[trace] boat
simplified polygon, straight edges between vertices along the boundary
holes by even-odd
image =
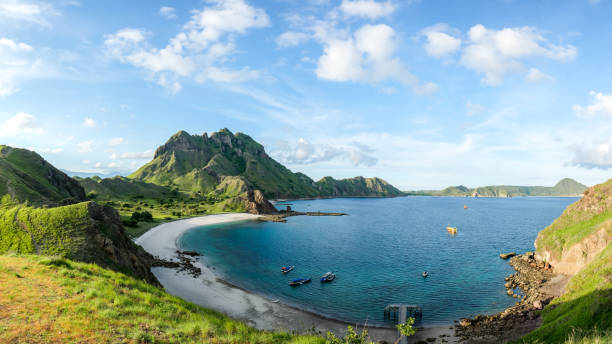
[[[293,265],[289,266],[284,266],[281,268],[281,272],[284,274],[288,273],[293,270],[294,270],[295,266]]]
[[[429,275],[427,271],[426,271],[422,273],[422,276],[425,278],[429,276],[427,275]]]
[[[468,206],[466,205],[464,205],[464,209],[468,209]]]
[[[330,282],[334,280],[336,276],[333,272],[327,272],[320,278],[320,282],[324,283],[326,282]]]
[[[300,279],[295,279],[288,284],[291,286],[299,286],[303,284],[309,283],[311,282],[311,278],[306,279],[302,278],[298,278]]]
[[[447,231],[451,234],[455,234],[457,233],[457,229],[456,227],[452,227],[448,226],[447,229]]]

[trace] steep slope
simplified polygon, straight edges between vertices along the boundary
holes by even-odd
[[[565,210],[563,214],[548,227],[539,233],[535,245],[537,249],[536,254],[540,259],[549,262],[558,273],[574,274],[587,264],[601,251],[607,247],[612,240],[612,179],[605,183],[594,186],[585,191],[583,198],[571,205]]]
[[[409,194],[418,195],[449,196],[489,197],[512,197],[535,196],[566,197],[573,197],[580,196],[588,187],[572,179],[566,178],[559,181],[554,187],[534,186],[526,186],[496,185],[472,188],[468,188],[462,185],[458,186],[449,187],[443,190],[437,191],[421,191],[409,192]]]
[[[0,343],[186,343],[214,343],[227,344],[231,343],[288,344],[322,344],[326,341],[321,337],[274,332],[260,331],[221,314],[195,305],[168,294],[161,289],[117,272],[104,269],[96,265],[84,264],[64,259],[29,256],[0,256],[0,304],[2,308],[0,319]]]
[[[268,156],[263,147],[247,135],[239,133],[235,135],[225,128],[210,135],[191,135],[183,131],[173,135],[167,143],[157,149],[153,160],[128,177],[133,179],[168,186],[176,186],[182,191],[194,192],[199,191],[207,193],[214,190],[221,181],[223,176],[241,176],[255,189],[260,189],[267,198],[313,197],[318,194],[313,181],[301,174],[295,174]]]
[[[129,176],[133,179],[165,186],[178,187],[179,191],[208,193],[215,190],[225,176],[241,177],[251,191],[259,190],[267,198],[302,198],[348,196],[398,196],[404,194],[381,179],[359,177],[343,180],[337,180],[327,177],[316,183],[309,177],[301,173],[294,173],[267,155],[264,147],[245,134],[239,133],[234,134],[225,128],[210,135],[191,135],[183,131],[173,135],[167,143],[157,149],[154,159]]]
[[[29,201],[34,204],[57,204],[62,202],[85,201],[85,193],[82,187],[74,180],[51,165],[39,155],[31,151],[0,145],[0,198],[8,194],[14,201],[21,202]]]
[[[321,196],[338,197],[387,197],[404,195],[401,191],[385,181],[379,178],[371,178],[357,177],[348,179],[338,180],[328,176],[321,179],[316,184]]]
[[[535,242],[537,258],[551,264],[553,271],[572,276],[562,296],[554,300],[542,312],[542,326],[523,338],[524,342],[562,342],[576,329],[584,332],[588,335],[597,330],[610,331],[612,327],[612,179],[605,183],[589,188],[581,199],[568,207],[551,225],[540,232]],[[612,340],[609,336],[606,340]]]
[[[77,204],[53,208],[34,208],[5,201],[0,207],[0,254],[11,252],[26,254],[34,254],[60,256],[81,261],[93,263],[137,276],[153,283],[158,282],[149,270],[154,263],[154,258],[132,242],[127,236],[116,211],[109,207],[103,207],[93,202],[85,202]]]

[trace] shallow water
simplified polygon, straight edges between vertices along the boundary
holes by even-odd
[[[506,295],[503,278],[514,271],[507,263],[499,258],[499,252],[522,252],[532,250],[537,233],[552,222],[575,198],[513,198],[509,199],[432,197],[404,197],[382,199],[348,198],[289,202],[294,210],[346,212],[350,216],[336,217],[290,217],[287,223],[247,222],[200,227],[187,231],[178,239],[180,248],[202,252],[206,263],[216,268],[215,272],[233,284],[291,305],[350,322],[367,320],[369,324],[384,324],[383,309],[389,303],[417,304],[423,308],[422,326],[450,324],[457,318],[501,311],[517,300]],[[312,283],[298,287],[288,287],[288,281],[299,277],[313,277]],[[318,278],[327,271],[335,271],[338,277],[331,284],[321,284]],[[286,275],[280,274],[280,266],[297,265],[295,270]],[[459,232],[454,236],[447,234],[446,225],[456,226]],[[423,271],[429,271],[428,279],[421,276]]]

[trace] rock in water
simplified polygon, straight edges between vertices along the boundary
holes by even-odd
[[[515,252],[512,252],[508,253],[504,253],[500,254],[500,258],[503,259],[508,259],[514,256],[516,256],[516,253]]]

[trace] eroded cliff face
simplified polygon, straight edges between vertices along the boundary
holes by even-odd
[[[550,250],[544,249],[538,249],[536,252],[536,259],[550,263],[554,272],[569,275],[574,275],[587,265],[592,262],[595,257],[609,245],[612,243],[612,220],[608,220],[603,224],[599,230],[588,236],[578,243],[564,250],[560,257]],[[537,249],[537,240],[536,247]]]
[[[605,183],[593,186],[585,191],[582,198],[567,208],[559,218],[554,221],[551,225],[539,233],[535,243],[537,259],[549,263],[552,267],[554,272],[569,275],[574,275],[593,260],[597,255],[612,243],[612,180]]]

